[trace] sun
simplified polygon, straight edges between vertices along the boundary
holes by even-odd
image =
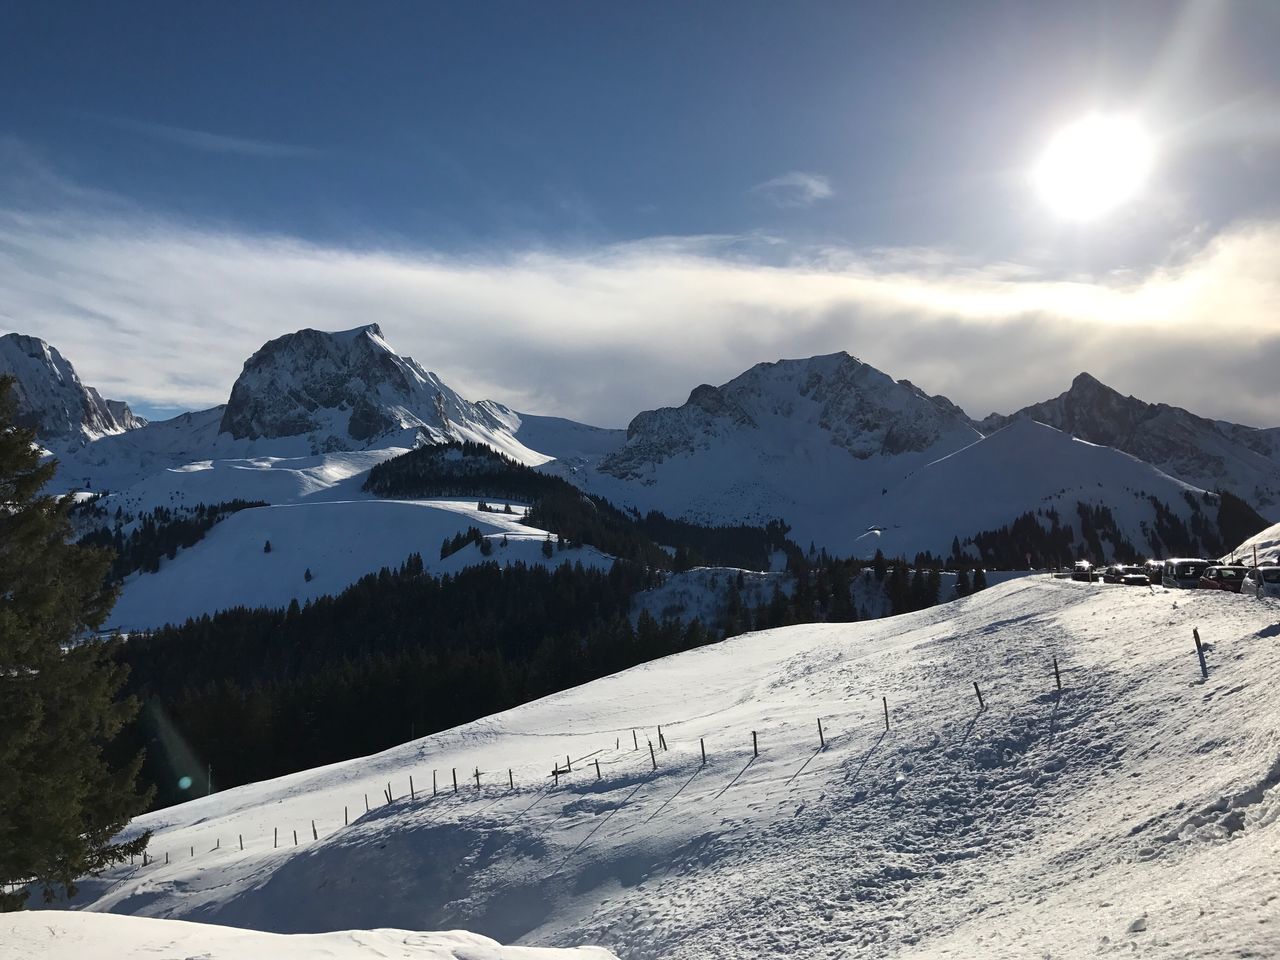
[[[1083,118],[1059,131],[1050,141],[1032,175],[1033,183],[1044,202],[1060,217],[1080,221],[1098,219],[1134,198],[1145,183],[1153,162],[1153,147],[1150,138],[1136,120],[1127,116],[1094,114]]]

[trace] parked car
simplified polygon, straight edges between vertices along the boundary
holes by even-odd
[[[1199,584],[1199,589],[1216,589],[1239,593],[1248,568],[1243,566],[1220,565],[1208,567],[1202,575]]]
[[[1105,583],[1135,586],[1147,586],[1150,582],[1145,567],[1130,565],[1112,564],[1103,571],[1102,578]]]
[[[1094,578],[1094,571],[1093,566],[1090,562],[1081,560],[1075,563],[1072,568],[1071,577],[1072,581],[1093,582]]]
[[[1199,587],[1201,577],[1206,569],[1212,565],[1212,561],[1198,558],[1173,558],[1165,560],[1162,573],[1162,583],[1164,587],[1169,588],[1194,589]]]
[[[1122,572],[1119,582],[1121,585],[1132,586],[1148,586],[1151,582],[1145,567],[1131,565],[1120,568]]]
[[[1248,595],[1258,597],[1280,597],[1280,566],[1272,565],[1264,565],[1248,570],[1243,579],[1240,591],[1241,595]]]

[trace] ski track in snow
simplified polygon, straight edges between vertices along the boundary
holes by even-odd
[[[87,909],[199,920],[278,932],[314,932],[360,928],[470,929],[499,940],[554,946],[600,944],[624,958],[1091,956],[1133,953],[1174,957],[1264,956],[1278,953],[1280,742],[1268,702],[1280,675],[1278,605],[1229,595],[1108,587],[1036,578],[1009,582],[968,599],[898,618],[853,624],[800,626],[757,633],[657,661],[377,755],[236,789],[143,817],[160,863],[122,867],[83,886]],[[1209,644],[1210,677],[1201,681],[1191,636],[1195,625]],[[554,782],[549,770],[568,755],[574,771]],[[1063,692],[1054,690],[1053,657],[1062,667]],[[389,780],[397,800],[389,806],[378,798]],[[282,849],[271,849],[272,826],[281,827]],[[881,696],[888,698],[891,728],[885,732]],[[444,793],[430,797],[432,768]],[[988,707],[978,710],[975,679]],[[354,822],[341,827],[344,803]]]

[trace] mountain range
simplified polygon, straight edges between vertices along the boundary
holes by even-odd
[[[973,420],[953,402],[890,376],[846,353],[758,364],[722,386],[698,385],[683,405],[637,413],[625,431],[518,412],[492,400],[469,401],[411,358],[397,354],[376,324],[336,333],[303,330],[270,341],[247,359],[225,405],[150,424],[83,383],[56,349],[31,336],[0,336],[0,373],[15,376],[19,417],[61,462],[58,490],[106,494],[105,506],[132,516],[159,506],[180,509],[235,500],[273,505],[331,504],[371,499],[361,488],[371,466],[422,445],[454,441],[478,442],[623,507],[716,524],[785,520],[795,541],[841,554],[989,558],[983,546],[1018,521],[1043,529],[1072,528],[1055,553],[1033,535],[1024,548],[1041,562],[1066,561],[1081,551],[1101,561],[1121,554],[1222,553],[1280,517],[1280,431],[1232,424],[1122,395],[1083,373],[1058,397],[1006,415]],[[247,544],[272,513],[238,515],[234,527]],[[398,563],[403,558],[364,550],[362,563]],[[360,533],[328,519],[329,536]],[[427,523],[434,539],[441,521]]]

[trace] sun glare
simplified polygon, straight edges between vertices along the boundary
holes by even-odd
[[[1059,131],[1051,140],[1033,173],[1033,182],[1044,202],[1060,217],[1076,220],[1089,220],[1101,217],[1134,197],[1144,184],[1152,164],[1152,143],[1139,123],[1132,118],[1094,114],[1084,118]]]

